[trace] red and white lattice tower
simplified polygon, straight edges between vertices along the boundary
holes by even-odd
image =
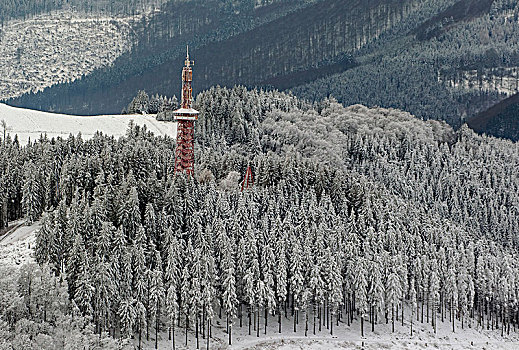
[[[183,172],[189,175],[194,175],[194,132],[195,122],[198,118],[199,112],[192,108],[193,99],[192,92],[192,66],[194,62],[190,61],[189,54],[188,48],[185,64],[182,73],[182,97],[181,108],[173,112],[177,123],[177,140],[175,164],[175,173],[181,173]]]

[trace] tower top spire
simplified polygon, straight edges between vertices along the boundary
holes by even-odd
[[[189,45],[187,45],[186,50],[186,55],[185,66],[188,68],[192,66],[190,65],[194,65],[194,61],[191,61],[189,55]]]

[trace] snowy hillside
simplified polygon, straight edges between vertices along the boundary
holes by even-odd
[[[125,134],[129,123],[133,121],[136,125],[145,126],[157,136],[161,136],[168,135],[174,137],[176,136],[176,124],[157,121],[154,116],[130,115],[90,116],[91,117],[61,115],[12,107],[4,104],[0,104],[0,120],[5,120],[7,127],[7,131],[13,138],[16,133],[22,145],[26,144],[29,139],[34,140],[38,139],[42,134],[46,134],[49,138],[58,136],[67,137],[71,134],[77,135],[78,133],[82,134],[83,139],[89,139],[93,137],[96,131],[100,131],[104,134],[119,137]]]
[[[135,17],[113,17],[88,15],[69,11],[60,11],[55,13],[38,16],[32,19],[11,21],[0,31],[0,100],[16,97],[29,92],[37,92],[56,84],[75,80],[89,73],[98,68],[111,65],[118,56],[131,49],[131,24]]]

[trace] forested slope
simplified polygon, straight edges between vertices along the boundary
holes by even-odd
[[[443,120],[458,128],[463,122],[517,92],[519,59],[518,53],[519,8],[514,0],[481,1],[461,0],[422,1],[356,0],[277,1],[264,3],[259,8],[257,2],[223,2],[194,0],[189,2],[168,2],[150,19],[141,21],[135,28],[139,40],[130,53],[119,58],[112,67],[101,69],[77,82],[57,86],[34,95],[27,95],[9,102],[21,106],[80,114],[119,113],[139,90],[144,89],[149,93],[171,96],[179,91],[179,76],[186,44],[190,44],[197,64],[195,68],[195,91],[201,91],[214,85],[231,86],[238,84],[291,90],[298,96],[315,102],[332,95],[346,105],[359,103],[370,106],[394,107],[405,110],[423,119]],[[513,137],[505,130],[499,136]]]
[[[51,108],[72,113],[94,113],[119,112],[141,88],[153,94],[157,93],[171,95],[179,90],[178,68],[182,65],[185,44],[190,43],[197,66],[195,90],[200,91],[214,85],[232,86],[238,83],[250,86],[272,86],[285,89],[357,66],[353,56],[357,51],[392,30],[400,35],[452,2],[447,0],[437,2],[433,5],[423,5],[416,1],[397,2],[393,1],[322,0],[318,1],[275,2],[255,9],[249,2],[223,6],[213,1],[171,2],[163,6],[157,15],[138,29],[141,34],[139,42],[130,55],[121,57],[112,68],[105,69],[70,85],[59,86],[43,93],[12,101],[16,104],[36,108]]]
[[[465,126],[456,132],[446,124],[434,121],[424,122],[398,110],[355,106],[346,108],[331,99],[314,106],[283,93],[214,88],[197,96],[196,107],[202,113],[197,125],[196,178],[173,177],[174,140],[153,136],[140,127],[130,127],[126,137],[117,140],[100,135],[86,142],[78,138],[45,140],[23,147],[8,140],[0,146],[0,160],[7,213],[11,220],[23,214],[31,221],[43,216],[42,228],[37,237],[36,260],[64,278],[70,298],[81,314],[91,317],[95,333],[107,332],[116,338],[131,338],[139,348],[144,339],[155,340],[160,333],[178,338],[178,327],[185,329],[187,338],[201,340],[217,318],[230,334],[238,324],[260,333],[269,314],[292,320],[295,328],[311,333],[322,327],[344,327],[359,318],[366,338],[381,322],[400,323],[404,309],[411,309],[411,319],[433,332],[439,322],[450,322],[456,331],[467,326],[499,330],[503,340],[512,338],[518,323],[518,227],[519,183],[515,172],[519,165],[519,144],[477,135]],[[11,313],[0,307],[0,315],[6,322],[8,342],[16,338],[13,332],[19,321],[31,316],[22,306]],[[238,183],[248,164],[253,167],[255,185],[241,193]],[[27,326],[26,332],[46,333]],[[42,339],[34,336],[33,345]]]
[[[507,137],[518,142],[519,138],[519,94],[516,94],[511,97],[493,106],[489,109],[468,120],[468,124],[475,130],[479,132],[483,132],[500,137]]]
[[[345,104],[361,103],[372,106],[394,107],[402,109],[424,119],[444,120],[456,127],[460,126],[465,118],[470,118],[517,91],[517,79],[513,72],[519,63],[516,49],[519,26],[516,3],[507,1],[493,1],[488,12],[481,11],[487,7],[474,12],[467,12],[467,8],[454,6],[445,10],[449,17],[428,22],[411,31],[409,36],[401,36],[387,42],[382,41],[365,51],[364,64],[340,74],[293,89],[297,95],[314,100],[332,95]],[[473,72],[474,79],[466,83],[467,72]],[[454,9],[462,12],[455,16]],[[510,75],[513,84],[508,84]],[[510,136],[505,132],[502,136]]]
[[[146,89],[150,93],[158,93],[171,96],[180,90],[179,70],[185,58],[185,48],[188,43],[191,48],[193,57],[198,61],[199,57],[196,49],[215,42],[222,42],[234,36],[275,20],[293,11],[307,6],[314,1],[307,0],[266,2],[263,6],[255,6],[255,1],[239,1],[195,0],[191,1],[168,1],[149,19],[144,19],[134,27],[138,42],[129,53],[120,57],[113,66],[98,70],[78,81],[59,85],[38,94],[29,94],[19,99],[10,100],[13,105],[45,110],[51,109],[65,113],[86,115],[95,114],[119,113],[128,103],[138,90]],[[212,72],[207,78],[199,75],[198,79],[211,79],[211,83],[200,83],[194,85],[197,92],[218,82]],[[206,51],[206,60],[211,60],[215,48]]]

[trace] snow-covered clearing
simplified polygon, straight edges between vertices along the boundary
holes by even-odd
[[[135,17],[113,17],[88,15],[67,10],[38,16],[31,19],[10,21],[0,32],[0,100],[16,97],[28,92],[36,92],[56,84],[75,80],[101,67],[111,65],[114,60],[132,47],[132,31],[131,24]]]
[[[154,116],[150,115],[145,116],[141,115],[119,115],[97,116],[74,116],[49,113],[31,110],[12,107],[4,104],[0,104],[0,121],[5,120],[7,127],[7,132],[13,137],[17,133],[21,145],[26,144],[29,138],[34,141],[40,138],[40,135],[47,134],[48,138],[60,136],[67,138],[70,134],[77,135],[79,132],[85,140],[93,137],[98,130],[104,134],[119,137],[124,135],[131,121],[140,126],[146,125],[147,129],[152,132],[157,136],[163,136],[168,135],[172,137],[176,137],[176,123],[172,123],[157,121]]]

